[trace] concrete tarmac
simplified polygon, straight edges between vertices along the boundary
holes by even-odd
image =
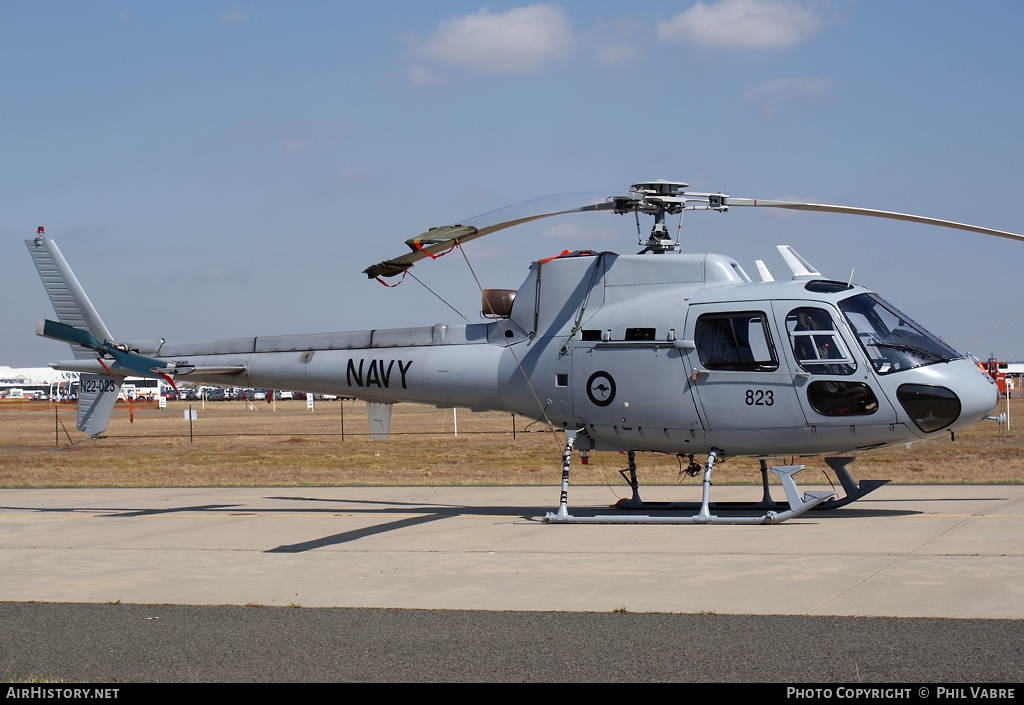
[[[444,610],[688,613],[1024,619],[1024,486],[886,486],[852,505],[828,512],[813,512],[780,525],[550,525],[541,519],[557,506],[557,487],[463,487],[64,489],[0,490],[0,601],[29,602],[394,608]],[[569,508],[576,512],[609,506],[621,495],[623,488],[570,487]],[[699,500],[699,487],[642,487],[647,501]],[[758,487],[714,487],[713,500],[757,499]]]

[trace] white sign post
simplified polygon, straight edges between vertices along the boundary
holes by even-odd
[[[184,411],[184,415],[185,419],[189,421],[190,431],[190,445],[193,441],[193,428],[192,421],[198,419],[198,414],[197,410],[193,410],[190,405],[189,409]]]

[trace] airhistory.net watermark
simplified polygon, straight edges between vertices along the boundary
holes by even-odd
[[[92,699],[117,699],[119,688],[69,688],[34,686],[8,686],[5,695],[5,699],[64,699],[69,700]]]

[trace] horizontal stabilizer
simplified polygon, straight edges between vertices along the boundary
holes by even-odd
[[[201,367],[167,364],[167,367],[157,367],[145,376],[151,376],[162,374],[172,377],[191,375],[198,377],[217,375],[237,375],[245,373],[247,369],[245,365],[234,365]],[[90,360],[67,360],[48,363],[52,369],[64,372],[76,372],[88,374],[105,374],[104,365],[94,358]],[[135,374],[135,370],[122,367],[117,361],[106,365],[110,373],[116,376],[130,376]]]
[[[193,374],[198,375],[223,375],[240,374],[244,373],[247,369],[245,365],[211,366],[207,367],[184,366],[180,365],[168,369],[167,373],[179,376],[189,375]]]

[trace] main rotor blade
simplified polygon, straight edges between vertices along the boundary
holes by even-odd
[[[886,218],[957,229],[1022,241],[1024,241],[1024,236],[1018,234],[956,222],[921,216],[871,209],[835,205],[792,202],[722,196],[722,204],[728,206],[744,206],[769,207],[868,216]]]
[[[390,277],[403,273],[419,260],[445,252],[457,245],[520,224],[556,215],[588,211],[611,211],[615,209],[615,200],[604,193],[578,193],[545,197],[506,207],[473,217],[458,224],[434,228],[406,241],[411,252],[396,258],[378,263],[364,270],[369,278]]]
[[[688,203],[703,202],[709,209],[723,211],[732,206],[766,207],[878,217],[957,229],[1022,241],[1024,236],[1014,233],[929,217],[872,209],[834,205],[731,197],[725,194],[680,192],[671,196],[636,192],[639,185],[632,187],[630,196],[609,196],[605,193],[568,194],[537,199],[489,212],[449,226],[434,228],[406,241],[411,251],[396,258],[383,261],[364,270],[369,278],[392,277],[403,273],[419,260],[443,254],[457,245],[509,227],[556,215],[585,211],[642,212],[653,214],[673,212],[691,208]]]

